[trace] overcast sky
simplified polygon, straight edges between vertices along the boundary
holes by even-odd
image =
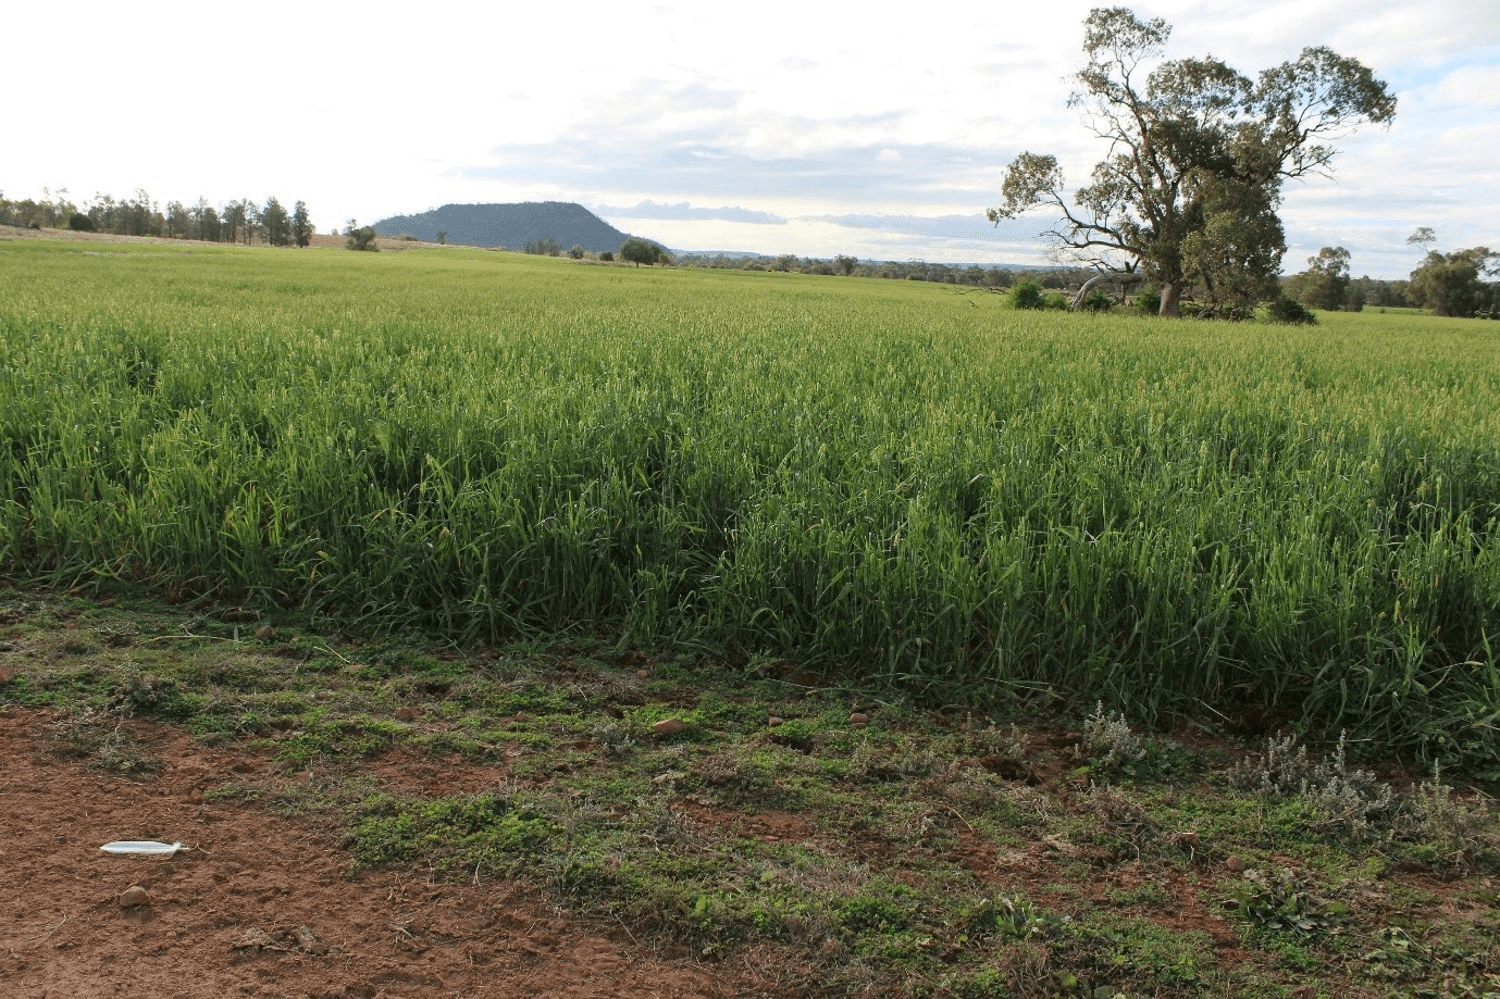
[[[427,0],[421,3],[260,0],[255,3],[53,1],[10,4],[0,16],[6,41],[0,68],[9,96],[0,135],[0,192],[17,199],[65,189],[74,202],[145,189],[155,201],[305,200],[319,231],[456,202],[579,201],[622,229],[680,248],[939,261],[1042,262],[1042,216],[995,229],[984,221],[1010,159],[1023,150],[1058,154],[1069,182],[1082,182],[1105,151],[1067,108],[1068,76],[1082,65],[1082,23],[1093,3],[1070,0],[868,4],[765,0],[734,4]],[[1292,273],[1324,244],[1349,248],[1354,274],[1404,278],[1421,255],[1404,241],[1419,225],[1435,228],[1440,249],[1500,244],[1500,4],[1492,0],[1233,0],[1150,0],[1132,9],[1174,25],[1169,57],[1214,55],[1249,76],[1320,44],[1363,61],[1399,95],[1394,126],[1366,129],[1340,143],[1334,179],[1290,184],[1283,204]]]

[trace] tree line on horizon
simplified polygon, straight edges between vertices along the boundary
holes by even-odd
[[[1352,279],[1349,272],[1350,251],[1342,247],[1323,247],[1316,256],[1308,257],[1308,270],[1280,278],[1281,294],[1311,308],[1333,311],[1359,311],[1366,306],[1427,308],[1436,316],[1490,319],[1500,317],[1500,282],[1485,281],[1484,277],[1500,275],[1500,254],[1482,246],[1445,252],[1430,249],[1407,281],[1374,281],[1367,277]],[[1406,242],[1424,248],[1437,239],[1430,227],[1420,227]]]
[[[1483,266],[1475,267],[1476,252],[1500,260],[1500,256],[1481,248],[1440,255],[1442,267],[1432,268],[1434,254],[1408,279],[1377,279],[1366,275],[1354,278],[1348,271],[1349,252],[1341,247],[1323,248],[1318,257],[1309,258],[1310,270],[1280,278],[1281,292],[1306,307],[1328,311],[1359,311],[1365,308],[1431,308],[1436,315],[1471,316],[1500,316],[1500,283],[1483,283]],[[897,280],[923,281],[1004,291],[1021,281],[1035,282],[1044,292],[1079,288],[1100,272],[1090,267],[1061,265],[1053,267],[1016,269],[975,264],[954,265],[921,261],[864,261],[843,254],[827,260],[787,254],[772,257],[757,255],[683,255],[674,262],[677,266],[863,277]]]
[[[7,200],[0,191],[0,224],[31,228],[54,228],[121,235],[187,239],[249,245],[258,241],[274,246],[309,246],[315,232],[305,202],[298,200],[290,211],[273,195],[261,206],[247,198],[231,201],[216,207],[200,196],[194,205],[173,200],[163,208],[143,189],[137,189],[133,197],[117,199],[102,192],[81,207],[69,199],[65,188],[55,194],[44,189],[44,199]]]
[[[250,245],[259,241],[272,246],[309,246],[314,232],[305,203],[299,200],[289,212],[274,195],[261,206],[244,197],[215,207],[201,197],[192,206],[174,200],[162,208],[141,188],[129,199],[99,194],[81,207],[67,198],[65,190],[37,199],[8,200],[0,191],[0,224]],[[1500,273],[1500,254],[1482,246],[1441,252],[1427,248],[1437,239],[1430,227],[1420,227],[1407,241],[1427,253],[1408,281],[1354,277],[1349,273],[1350,253],[1342,247],[1325,247],[1308,260],[1308,270],[1279,278],[1281,294],[1309,308],[1330,311],[1358,311],[1366,307],[1425,308],[1440,316],[1492,318],[1500,315],[1500,283],[1483,279]],[[777,255],[692,254],[674,259],[653,241],[631,238],[632,254],[620,258],[637,263],[922,281],[1003,291],[1026,279],[1047,290],[1078,288],[1099,272],[1094,267],[1072,266],[1017,270],[1001,266],[955,265],[922,261],[863,261],[843,253],[830,259],[785,254]],[[351,221],[345,230],[350,249],[377,249],[374,229]],[[527,244],[523,252],[557,256],[564,252],[554,239]],[[577,259],[586,253],[577,245],[566,252]],[[633,247],[638,243],[658,251],[653,255]]]

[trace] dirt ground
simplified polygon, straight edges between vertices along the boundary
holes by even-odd
[[[241,802],[204,803],[203,790],[270,771],[270,761],[207,750],[172,730],[144,724],[132,726],[165,767],[145,783],[103,776],[45,751],[49,713],[10,709],[0,716],[0,944],[0,996],[54,999],[117,996],[187,999],[237,997],[559,997],[566,999],[738,996],[763,992],[748,964],[711,967],[663,960],[632,941],[624,929],[608,933],[569,917],[506,883],[440,884],[413,872],[382,871],[346,877],[347,853],[304,826]],[[120,838],[180,841],[192,849],[164,858],[109,855],[98,847]],[[135,885],[149,893],[149,904],[123,907],[122,896]]]

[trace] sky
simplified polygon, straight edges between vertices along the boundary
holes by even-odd
[[[60,192],[82,206],[99,193],[124,198],[143,188],[155,202],[305,201],[319,232],[453,203],[576,200],[621,229],[679,248],[942,262],[1045,263],[1044,214],[991,227],[983,210],[998,203],[1006,165],[1021,151],[1057,154],[1067,183],[1082,183],[1107,150],[1067,106],[1091,2],[952,1],[925,6],[762,0],[741,4],[598,2],[259,0],[255,3],[58,0],[0,8],[6,52],[0,72],[10,94],[0,134],[0,192],[12,200]],[[1173,25],[1168,57],[1215,56],[1250,77],[1320,44],[1365,63],[1399,98],[1392,127],[1367,127],[1339,141],[1332,177],[1290,182],[1280,209],[1290,243],[1283,270],[1296,273],[1323,245],[1348,248],[1354,276],[1406,277],[1422,256],[1405,238],[1429,225],[1440,249],[1500,245],[1500,9],[1497,0],[1192,0],[1149,0],[1131,9]]]

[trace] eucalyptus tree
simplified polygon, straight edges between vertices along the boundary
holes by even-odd
[[[638,268],[643,263],[650,266],[663,261],[664,254],[661,247],[651,241],[637,237],[630,237],[623,242],[619,250],[619,256],[625,261],[635,263]]]
[[[1104,271],[1142,273],[1161,289],[1161,315],[1177,315],[1185,288],[1201,282],[1212,305],[1236,308],[1251,304],[1271,290],[1287,243],[1277,211],[1284,180],[1326,174],[1337,151],[1331,143],[1366,123],[1390,124],[1397,100],[1365,65],[1323,47],[1305,48],[1297,59],[1261,72],[1254,81],[1214,58],[1161,59],[1172,28],[1159,18],[1143,21],[1127,8],[1096,8],[1085,21],[1085,66],[1073,77],[1076,87],[1068,102],[1109,150],[1086,184],[1069,192],[1056,156],[1023,151],[1009,166],[1002,186],[1003,204],[987,212],[992,223],[1040,208],[1059,216],[1045,234],[1059,259],[1079,260]]]
[[[1285,280],[1282,286],[1289,296],[1310,307],[1330,311],[1347,307],[1351,279],[1349,271],[1350,253],[1346,248],[1324,246],[1316,256],[1307,258],[1308,269]]]
[[[1412,272],[1408,295],[1439,316],[1472,317],[1481,312],[1488,312],[1494,305],[1495,287],[1484,283],[1483,276],[1500,274],[1500,254],[1480,246],[1446,253],[1434,250],[1428,252],[1422,265]]]

